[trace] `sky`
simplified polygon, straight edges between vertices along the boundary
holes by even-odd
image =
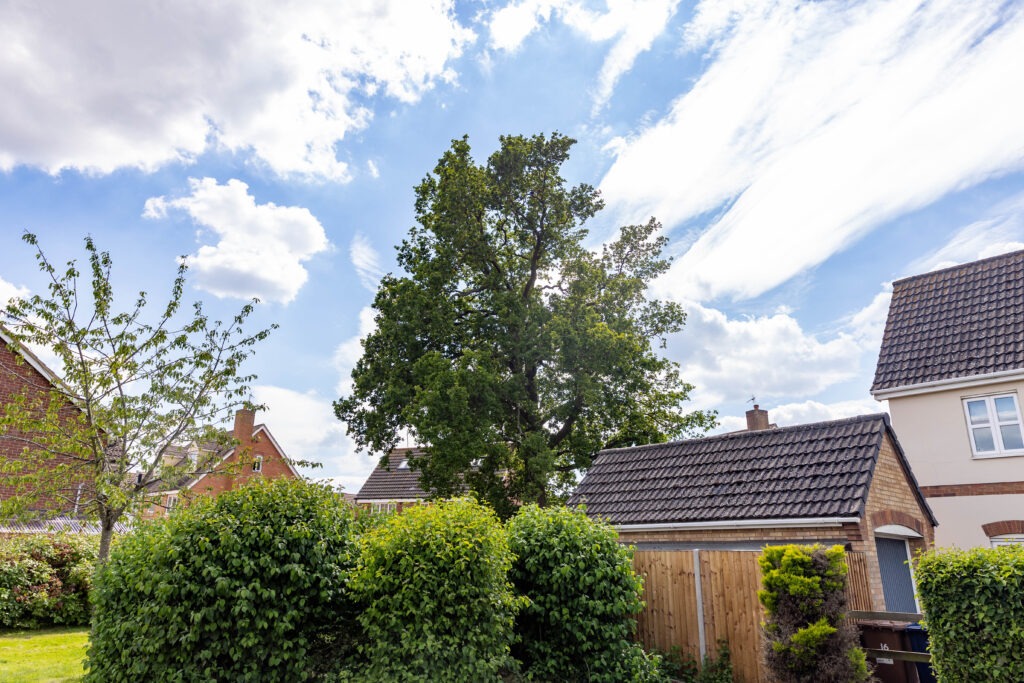
[[[346,392],[361,338],[374,328],[371,304],[380,275],[396,270],[394,248],[414,225],[413,190],[455,138],[468,135],[476,157],[483,162],[504,134],[564,133],[578,140],[563,176],[601,188],[607,208],[590,223],[589,245],[596,247],[624,226],[656,217],[664,227],[674,265],[652,288],[652,295],[681,302],[688,312],[687,327],[667,340],[666,351],[694,387],[689,407],[718,410],[721,430],[741,428],[752,396],[779,426],[885,410],[868,392],[894,279],[1024,247],[1024,0],[777,0],[605,0],[530,0],[463,2],[444,0],[230,0],[219,2],[136,0],[48,3],[0,1],[0,299],[46,290],[22,232],[34,232],[51,261],[81,258],[86,234],[114,259],[114,285],[127,306],[142,289],[156,301],[167,295],[179,257],[190,263],[186,300],[201,300],[213,317],[230,318],[250,298],[260,298],[253,326],[280,325],[249,362],[261,415],[288,455],[324,465],[311,473],[357,491],[380,454],[357,453],[330,403]]]

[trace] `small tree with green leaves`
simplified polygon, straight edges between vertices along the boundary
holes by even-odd
[[[844,550],[840,545],[825,549],[819,545],[811,546],[786,545],[766,547],[759,559],[763,589],[757,594],[768,615],[763,627],[767,645],[765,652],[766,665],[777,683],[860,683],[870,679],[864,651],[858,646],[855,628],[844,619],[846,602],[845,589],[847,570]]]
[[[46,500],[98,519],[101,529],[99,560],[107,558],[115,524],[145,497],[149,484],[160,475],[166,450],[182,443],[226,442],[227,437],[215,427],[248,398],[252,376],[240,374],[243,363],[270,329],[249,333],[244,329],[254,304],[246,304],[228,324],[210,321],[197,301],[187,315],[181,311],[187,265],[181,260],[168,300],[151,321],[146,321],[148,295],[141,291],[130,307],[116,311],[109,253],[98,249],[89,236],[84,241],[89,264],[83,273],[74,259],[61,270],[47,259],[34,234],[26,233],[23,239],[35,248],[38,265],[49,281],[47,293],[12,299],[4,310],[3,326],[14,341],[19,359],[24,345],[46,348],[58,357],[60,378],[39,387],[29,387],[0,409],[0,438],[22,446],[21,456],[0,461],[0,482],[16,492],[0,504],[0,515],[24,514]]]

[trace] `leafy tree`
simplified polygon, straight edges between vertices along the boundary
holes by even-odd
[[[514,501],[544,503],[574,482],[575,475],[602,446],[655,442],[703,430],[714,424],[713,414],[681,410],[691,386],[680,379],[677,364],[658,355],[651,343],[681,329],[686,316],[679,304],[646,298],[647,286],[670,265],[660,254],[666,241],[656,221],[622,228],[618,238],[596,253],[584,248],[585,223],[604,206],[597,190],[586,184],[568,187],[559,173],[574,141],[557,133],[549,137],[506,136],[485,165],[474,163],[467,139],[456,140],[416,190],[416,225],[397,250],[404,276],[385,275],[375,298],[376,330],[363,341],[364,352],[353,372],[354,392],[335,403],[335,411],[359,445],[388,453],[407,429],[427,447],[427,457],[412,459],[426,488],[443,497],[456,493],[465,482],[507,516]]]
[[[62,272],[47,259],[34,234],[26,233],[22,239],[34,247],[39,268],[49,279],[48,294],[12,299],[5,308],[5,329],[17,342],[53,350],[60,363],[61,379],[47,385],[44,391],[27,389],[0,409],[0,438],[23,445],[22,457],[0,462],[0,481],[16,491],[0,505],[0,513],[24,513],[42,500],[73,503],[80,513],[97,517],[101,526],[99,558],[106,560],[115,523],[145,497],[148,484],[159,476],[166,450],[180,444],[225,441],[225,435],[213,428],[249,396],[248,384],[254,377],[238,374],[242,364],[269,329],[250,334],[243,330],[255,302],[248,304],[227,324],[210,321],[197,301],[189,315],[179,315],[187,265],[180,262],[168,301],[153,323],[142,319],[149,297],[141,291],[133,306],[122,312],[115,312],[110,253],[98,250],[91,238],[86,238],[88,288],[84,285],[77,261],[71,260]]]

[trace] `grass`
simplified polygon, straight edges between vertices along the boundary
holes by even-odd
[[[88,642],[88,628],[60,628],[34,631],[14,631],[0,634],[0,681],[7,683],[66,683],[79,681],[84,673],[83,662]]]

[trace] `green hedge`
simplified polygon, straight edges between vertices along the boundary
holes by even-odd
[[[0,539],[0,628],[37,628],[56,625],[74,626],[88,624],[90,615],[89,596],[99,543],[96,538],[78,535],[33,534]]]
[[[514,615],[523,602],[514,595],[506,577],[512,560],[505,532],[493,511],[473,501],[461,499],[410,508],[392,517],[360,538],[360,557],[349,587],[363,608],[358,618],[366,634],[362,663],[352,669],[354,680],[382,681],[497,681],[500,671],[511,663],[509,652]]]
[[[942,550],[927,552],[920,556],[916,569],[917,586],[929,634],[933,668],[942,683],[972,683],[979,681],[994,683],[1018,683],[1024,680],[1024,546],[1007,546],[994,549]]]
[[[98,683],[149,681],[298,681],[310,678],[327,648],[342,656],[350,640],[356,637],[355,610],[346,592],[346,578],[354,560],[352,510],[327,488],[295,481],[279,480],[266,484],[255,484],[222,494],[215,501],[201,500],[160,522],[145,524],[119,542],[96,577],[94,621],[85,682]]]
[[[764,628],[767,645],[765,659],[770,674],[777,683],[859,683],[870,679],[864,651],[858,646],[855,628],[844,619],[846,603],[845,584],[847,569],[844,549],[838,545],[824,550],[820,545],[810,546],[789,545],[766,547],[759,558],[763,588],[757,594],[767,616]]]
[[[633,640],[636,624],[633,618],[644,608],[641,599],[642,581],[632,569],[632,548],[618,544],[616,532],[610,526],[590,520],[582,510],[527,505],[507,525],[512,550],[517,557],[510,574],[516,590],[530,601],[517,617],[515,654],[523,664],[524,674],[530,680],[605,683],[660,680],[657,658],[649,658]]]

